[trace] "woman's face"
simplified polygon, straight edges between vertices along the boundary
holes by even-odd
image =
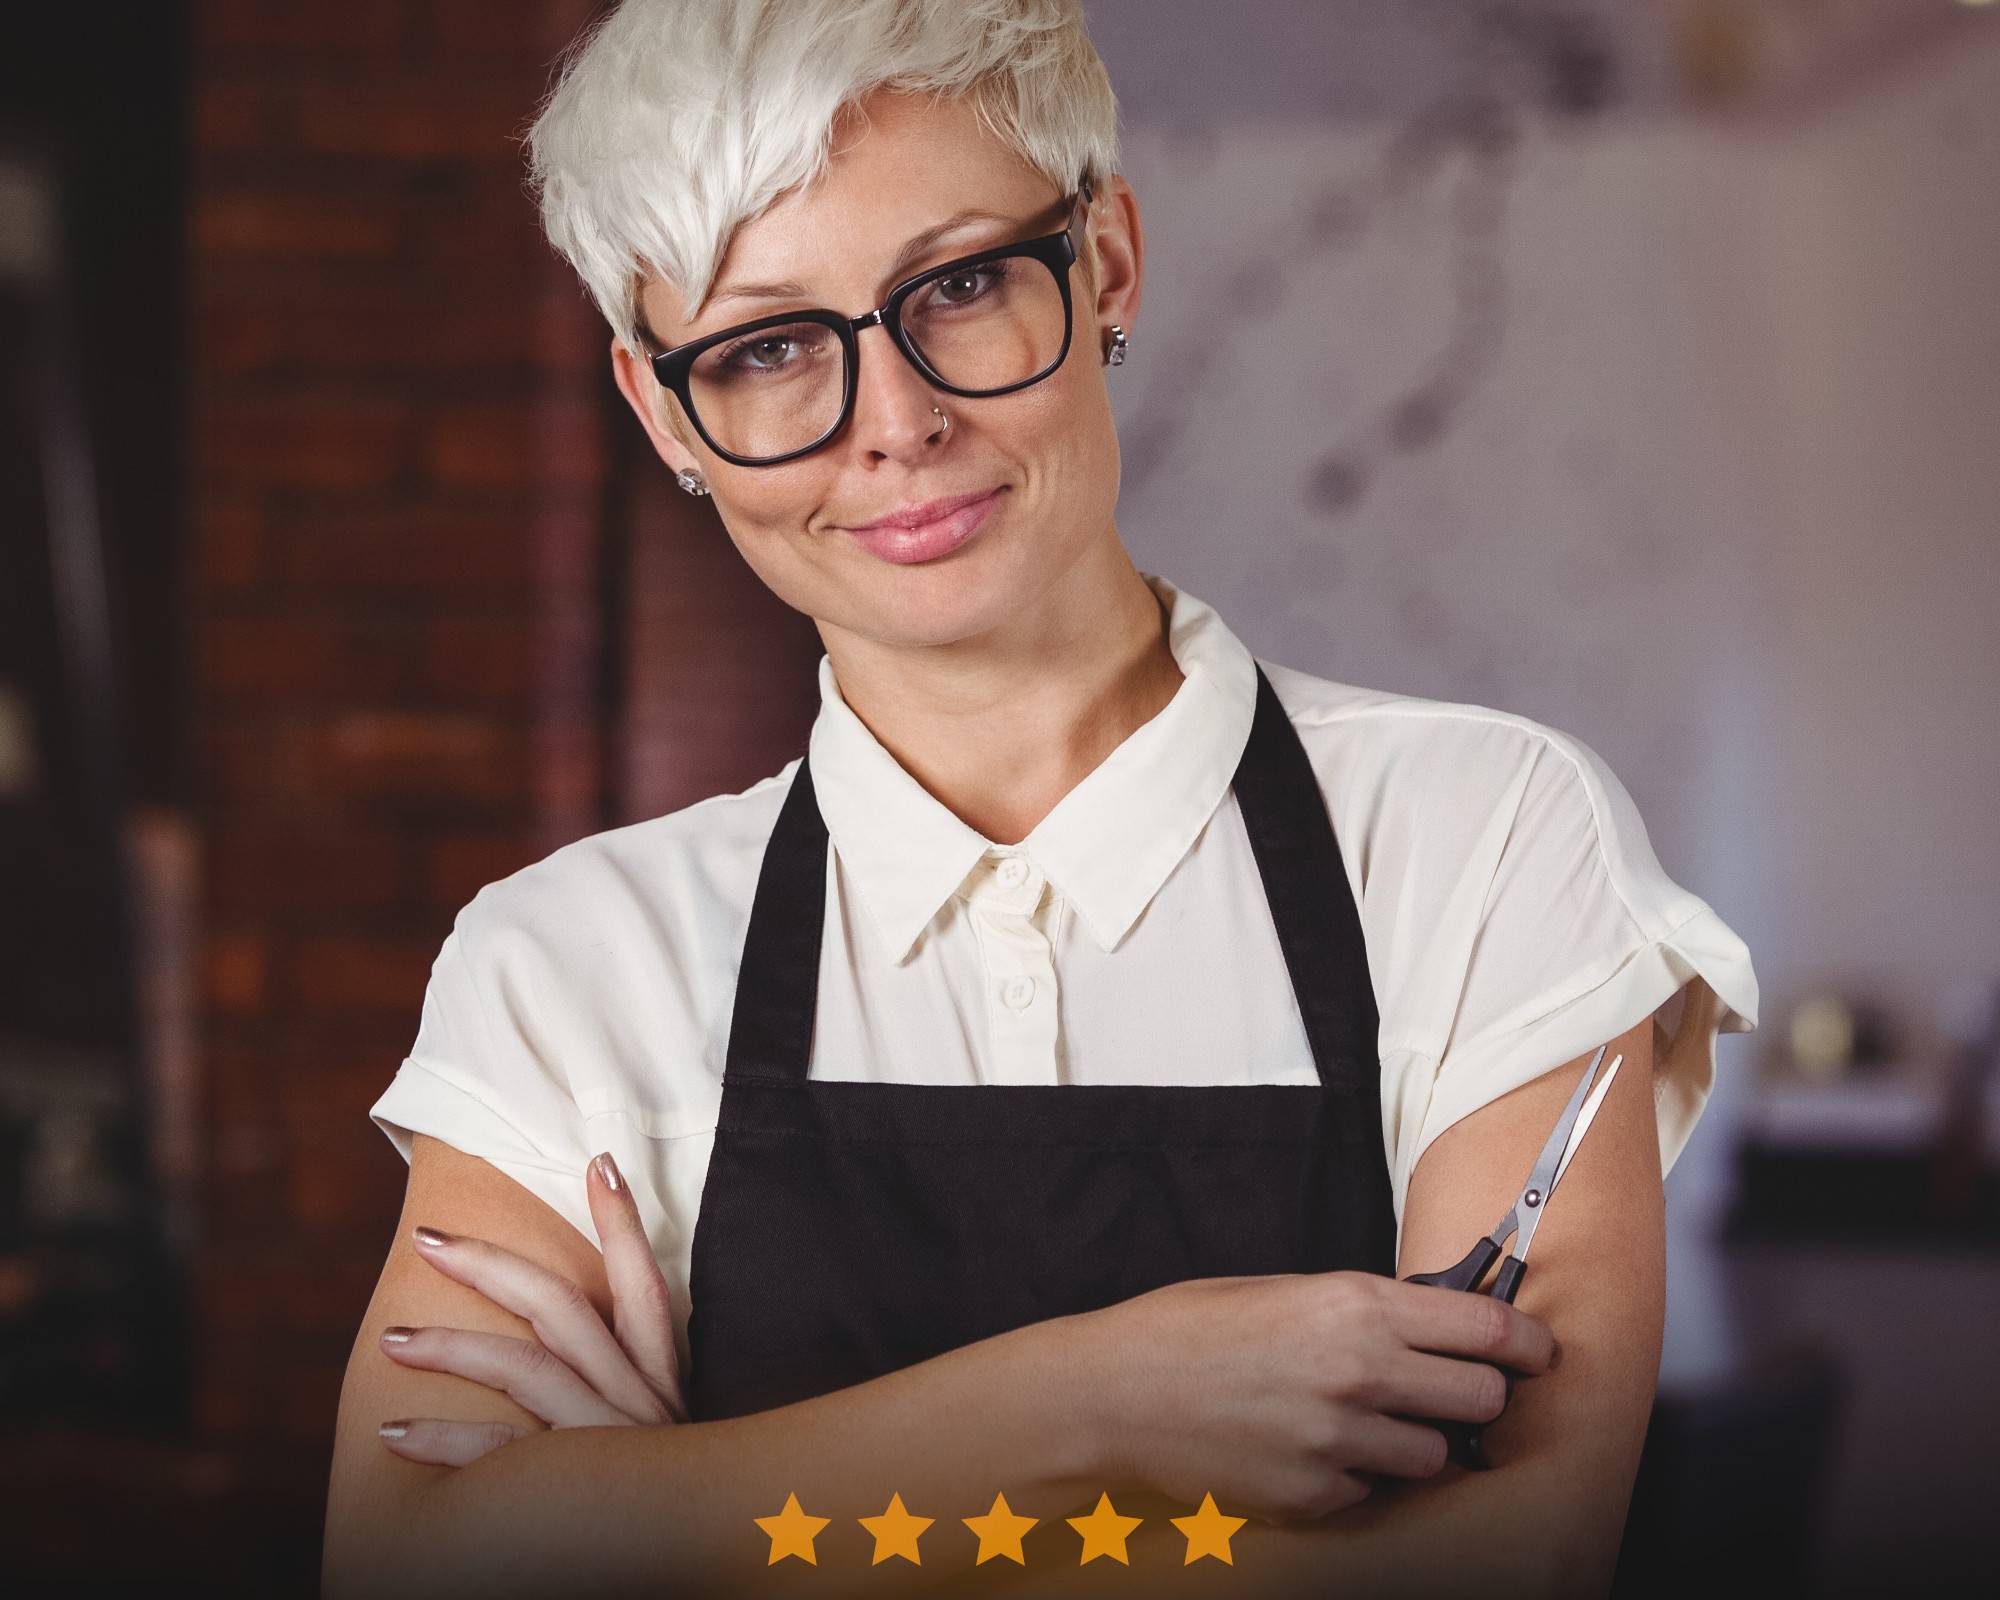
[[[1065,362],[1041,382],[1001,396],[967,400],[933,388],[878,326],[860,332],[854,410],[844,430],[814,452],[772,467],[738,467],[714,456],[643,362],[611,343],[618,382],[668,467],[697,469],[710,486],[718,513],[743,557],[781,600],[828,625],[887,644],[942,644],[975,637],[1023,614],[1074,568],[1103,541],[1114,541],[1120,463],[1100,352],[1110,323],[1132,329],[1139,302],[1141,242],[1136,199],[1115,175],[1100,187],[1087,215],[1100,260],[1094,300],[1081,261],[1069,269],[1074,331]],[[896,281],[983,247],[1058,231],[1063,196],[983,129],[969,103],[876,93],[865,102],[869,122],[843,122],[826,175],[742,225],[732,239],[707,302],[688,317],[674,288],[654,278],[639,295],[644,325],[666,347],[779,311],[820,306],[854,316],[878,306]],[[902,562],[870,549],[852,530],[907,506],[998,489],[972,536],[943,554]],[[915,261],[893,271],[898,252],[915,235],[968,208],[995,214],[952,229]],[[796,283],[802,295],[730,299],[732,285]]]

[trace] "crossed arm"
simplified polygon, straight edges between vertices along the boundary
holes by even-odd
[[[1170,1564],[1163,1539],[1145,1578],[1145,1592],[1168,1599],[1293,1600],[1335,1594],[1368,1596],[1599,1597],[1609,1592],[1657,1381],[1664,1319],[1665,1221],[1653,1083],[1654,1026],[1650,1018],[1610,1042],[1605,1062],[1625,1058],[1538,1231],[1516,1305],[1550,1324],[1563,1352],[1556,1370],[1515,1386],[1506,1411],[1483,1429],[1491,1469],[1472,1473],[1451,1464],[1429,1479],[1384,1480],[1366,1501],[1318,1522],[1246,1523],[1232,1539],[1232,1563]],[[1440,1134],[1420,1157],[1407,1197],[1398,1276],[1450,1267],[1505,1212],[1595,1050],[1472,1113]],[[1134,1575],[1101,1560],[1068,1571],[1011,1572],[965,1594],[1055,1599],[1135,1593]],[[1117,1497],[1118,1511],[1151,1519],[1186,1515],[1190,1508],[1128,1493]]]
[[[1008,1503],[1028,1516],[1069,1516],[1088,1510],[1099,1492],[1088,1461],[1052,1455],[1046,1438],[989,1405],[950,1425],[954,1352],[916,1369],[760,1416],[672,1428],[549,1429],[500,1391],[393,1362],[375,1343],[384,1325],[453,1326],[533,1338],[530,1325],[421,1260],[408,1241],[417,1221],[494,1241],[579,1285],[609,1326],[613,1306],[602,1256],[574,1227],[487,1164],[422,1139],[396,1243],[356,1340],[338,1421],[327,1525],[327,1595],[445,1594],[454,1578],[486,1593],[525,1577],[530,1556],[605,1593],[589,1576],[607,1563],[657,1594],[686,1556],[694,1522],[738,1528],[778,1508],[749,1500],[753,1458],[815,1510],[844,1506],[844,1467],[932,1450],[915,1480],[942,1502],[987,1504],[995,1482],[1032,1484]],[[1625,1059],[1537,1237],[1517,1306],[1553,1326],[1564,1350],[1559,1368],[1515,1387],[1506,1412],[1484,1430],[1493,1470],[1383,1483],[1367,1501],[1316,1523],[1246,1523],[1232,1539],[1232,1561],[1170,1565],[1165,1540],[1131,1556],[1149,1595],[1280,1598],[1339,1589],[1366,1594],[1602,1595],[1608,1590],[1657,1376],[1664,1309],[1664,1212],[1652,1084],[1652,1019],[1610,1042]],[[1445,1129],[1420,1159],[1407,1194],[1399,1275],[1449,1266],[1503,1213],[1589,1060],[1585,1054]],[[1103,1559],[1068,1570],[991,1561],[952,1591],[904,1560],[857,1570],[854,1593],[1071,1596],[1133,1594],[1137,1573]],[[530,1435],[458,1469],[392,1455],[374,1434],[381,1420],[442,1415],[508,1424]],[[1050,1345],[989,1341],[1008,1383],[1083,1395],[1092,1376],[1049,1359]],[[1117,1510],[1159,1522],[1194,1509],[1117,1490]],[[830,1560],[814,1575],[821,1593],[837,1592]]]

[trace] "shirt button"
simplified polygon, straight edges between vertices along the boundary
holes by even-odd
[[[1017,856],[1004,858],[999,864],[996,870],[996,876],[999,882],[1008,887],[1017,886],[1023,882],[1027,874],[1027,865],[1023,859]]]
[[[1010,1008],[1018,1010],[1026,1007],[1032,999],[1035,988],[1035,979],[1027,976],[1018,976],[1008,979],[1002,988],[1002,998]]]

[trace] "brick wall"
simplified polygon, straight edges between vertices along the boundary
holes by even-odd
[[[607,464],[604,343],[594,311],[536,230],[517,143],[557,51],[590,14],[585,0],[344,0],[336,6],[203,0],[196,13],[189,234],[193,389],[191,635],[199,816],[204,836],[203,1069],[207,1155],[196,1300],[199,1420],[207,1434],[325,1449],[345,1362],[400,1203],[402,1164],[364,1115],[412,1040],[427,970],[455,910],[482,885],[604,821],[598,565]]]
[[[611,385],[607,329],[537,229],[518,144],[560,50],[592,13],[586,0],[342,0],[338,6],[200,0],[195,24],[189,284],[193,296],[190,635],[203,867],[202,1070],[206,1156],[197,1285],[198,1417],[205,1437],[260,1455],[291,1450],[308,1496],[319,1493],[342,1372],[398,1214],[405,1168],[365,1115],[414,1037],[427,971],[455,911],[483,885],[586,833],[755,781],[804,747],[818,637],[755,582],[707,503],[680,495]]]
[[[199,1427],[244,1460],[293,1462],[291,1526],[316,1533],[340,1379],[398,1213],[405,1169],[366,1115],[413,1039],[428,969],[455,911],[481,887],[583,834],[753,782],[799,751],[812,712],[817,635],[755,582],[707,503],[679,494],[612,387],[605,330],[573,277],[539,235],[517,145],[560,49],[589,18],[587,0],[345,0],[336,7],[202,0],[196,26],[190,263],[194,419],[189,590],[198,808],[204,841],[201,1053],[206,1157],[195,1302]]]

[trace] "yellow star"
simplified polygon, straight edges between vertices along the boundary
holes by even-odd
[[[1142,1522],[1143,1518],[1123,1516],[1115,1512],[1107,1493],[1101,1492],[1097,1506],[1088,1516],[1065,1519],[1083,1535],[1084,1546],[1080,1559],[1081,1565],[1100,1555],[1112,1555],[1120,1562],[1130,1565],[1125,1549],[1126,1537]]]
[[[1247,1522],[1245,1518],[1225,1516],[1219,1512],[1210,1493],[1205,1493],[1200,1510],[1194,1515],[1169,1519],[1187,1536],[1188,1542],[1184,1565],[1212,1555],[1226,1564],[1233,1564],[1229,1543],[1230,1536]]]
[[[918,1540],[923,1530],[930,1526],[934,1519],[917,1517],[907,1512],[898,1494],[893,1495],[888,1510],[880,1516],[856,1519],[875,1537],[875,1549],[871,1564],[876,1564],[894,1555],[901,1555],[919,1566]]]
[[[753,1519],[771,1537],[772,1545],[767,1564],[774,1564],[787,1556],[797,1556],[810,1564],[817,1564],[812,1539],[829,1522],[828,1518],[811,1516],[803,1512],[794,1492],[789,1494],[781,1515]]]
[[[1039,1519],[1013,1514],[1002,1494],[997,1494],[992,1510],[981,1516],[962,1519],[967,1527],[979,1535],[980,1547],[974,1565],[982,1563],[991,1556],[1005,1555],[1025,1566],[1021,1543],[1022,1537]]]

